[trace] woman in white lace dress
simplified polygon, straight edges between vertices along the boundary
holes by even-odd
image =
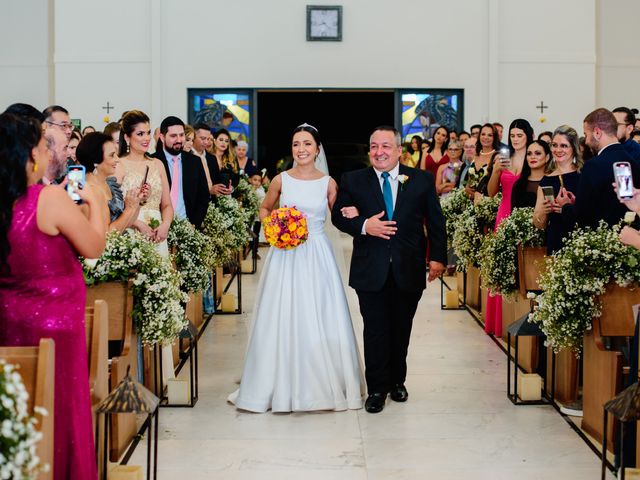
[[[156,243],[158,251],[162,256],[168,256],[168,249],[166,239],[174,214],[170,196],[170,189],[165,170],[160,160],[149,157],[147,153],[151,140],[150,124],[148,116],[139,110],[131,110],[125,114],[122,120],[122,127],[119,143],[119,155],[121,162],[121,183],[124,196],[131,189],[141,188],[145,179],[145,173],[148,167],[146,182],[150,188],[148,200],[141,208],[137,219],[132,226]]]

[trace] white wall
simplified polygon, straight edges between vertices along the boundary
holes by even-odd
[[[640,108],[640,55],[638,51],[638,45],[640,13],[640,3],[636,0],[598,0],[597,4],[598,18],[597,28],[598,42],[597,54],[598,58],[597,73],[597,105],[611,109],[621,106]]]
[[[496,119],[507,125],[515,117],[528,118],[536,130],[551,129],[563,122],[580,129],[582,117],[597,105],[639,104],[640,63],[634,53],[634,29],[640,7],[636,0],[540,0],[534,3],[527,0],[315,0],[309,3],[298,0],[112,0],[108,2],[57,0],[55,4],[55,86],[50,99],[67,107],[86,124],[102,127],[105,101],[117,106],[110,119],[117,119],[124,110],[137,107],[149,113],[155,125],[168,113],[186,117],[187,87],[344,88],[465,88],[465,125]],[[48,0],[25,0],[7,5],[3,12],[10,20],[0,39],[17,48],[0,50],[0,107],[22,99],[44,107],[48,102],[46,29]],[[343,42],[305,42],[305,3],[343,4]],[[542,114],[534,107],[542,101],[551,107],[544,112],[545,124],[538,122]],[[26,75],[27,69],[39,69],[39,75]]]
[[[0,30],[0,112],[9,105],[17,102],[30,103],[44,109],[49,103],[50,96],[49,73],[49,51],[48,46],[50,2],[46,0],[21,0],[2,5],[2,26]]]

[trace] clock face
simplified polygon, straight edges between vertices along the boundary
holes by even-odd
[[[310,32],[313,37],[338,37],[338,10],[312,10],[310,13]]]

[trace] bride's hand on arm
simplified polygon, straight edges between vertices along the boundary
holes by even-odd
[[[277,175],[271,182],[267,193],[260,207],[259,214],[259,218],[261,222],[265,217],[270,215],[272,211],[280,196],[282,183],[280,175]]]

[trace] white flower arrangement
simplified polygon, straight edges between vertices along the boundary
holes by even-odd
[[[510,215],[501,222],[495,233],[491,233],[486,236],[481,245],[479,258],[483,285],[493,292],[507,297],[512,296],[517,292],[516,288],[517,284],[516,279],[517,249],[518,245],[531,246],[542,246],[544,239],[543,232],[535,227],[532,222],[533,208],[515,208]]]
[[[622,244],[618,238],[619,226],[611,228],[602,222],[597,229],[577,229],[565,240],[564,245],[553,257],[548,257],[545,263],[545,268],[540,278],[540,285],[544,292],[537,297],[538,306],[530,317],[530,321],[538,323],[547,337],[547,344],[557,352],[568,347],[578,356],[581,348],[585,331],[591,328],[592,320],[601,315],[601,307],[596,300],[597,296],[604,293],[607,285],[612,281],[621,286],[626,287],[640,283],[640,250]]]
[[[20,374],[16,371],[16,367],[0,359],[0,479],[27,479],[36,478],[39,472],[48,471],[49,466],[41,463],[36,451],[36,443],[41,440],[42,435],[35,427],[37,420],[28,414],[27,406],[28,395]],[[46,411],[40,407],[36,407],[38,414],[47,415]]]
[[[216,204],[210,204],[205,218],[203,230],[205,234],[209,237],[209,241],[212,247],[212,262],[214,266],[222,266],[230,261],[234,253],[249,242],[250,238],[248,227],[253,218],[248,217],[249,213],[243,210],[240,206],[237,200],[229,196],[219,196],[217,200]]]
[[[442,211],[446,221],[446,227],[448,242],[448,247],[451,248],[453,236],[458,222],[458,218],[466,208],[472,205],[472,202],[463,188],[456,188],[451,191],[449,195],[440,198],[440,203]]]
[[[207,288],[209,282],[208,276],[213,267],[212,260],[212,248],[206,235],[197,230],[186,218],[174,218],[171,225],[167,239],[169,245],[174,253],[172,257],[182,278],[182,289],[187,292],[198,292]]]
[[[257,218],[260,206],[260,200],[253,187],[248,181],[246,176],[240,178],[238,185],[234,190],[233,195],[240,203],[241,207],[245,212],[246,216],[250,219],[250,226],[256,218]]]
[[[144,344],[150,345],[171,343],[187,325],[183,304],[187,302],[189,296],[180,289],[182,280],[180,274],[173,269],[169,258],[164,258],[156,251],[155,246],[138,232],[128,231],[123,233],[111,232],[107,237],[107,242],[102,255],[92,268],[84,262],[84,274],[87,285],[110,281],[126,281],[132,278],[134,302],[132,316],[139,336]]]
[[[475,205],[468,205],[462,213],[455,219],[456,225],[453,235],[452,245],[458,258],[457,268],[460,272],[470,267],[479,267],[479,255],[482,242],[488,231],[492,230],[496,220],[497,212],[501,199],[500,194],[493,197],[483,197],[481,201]]]

